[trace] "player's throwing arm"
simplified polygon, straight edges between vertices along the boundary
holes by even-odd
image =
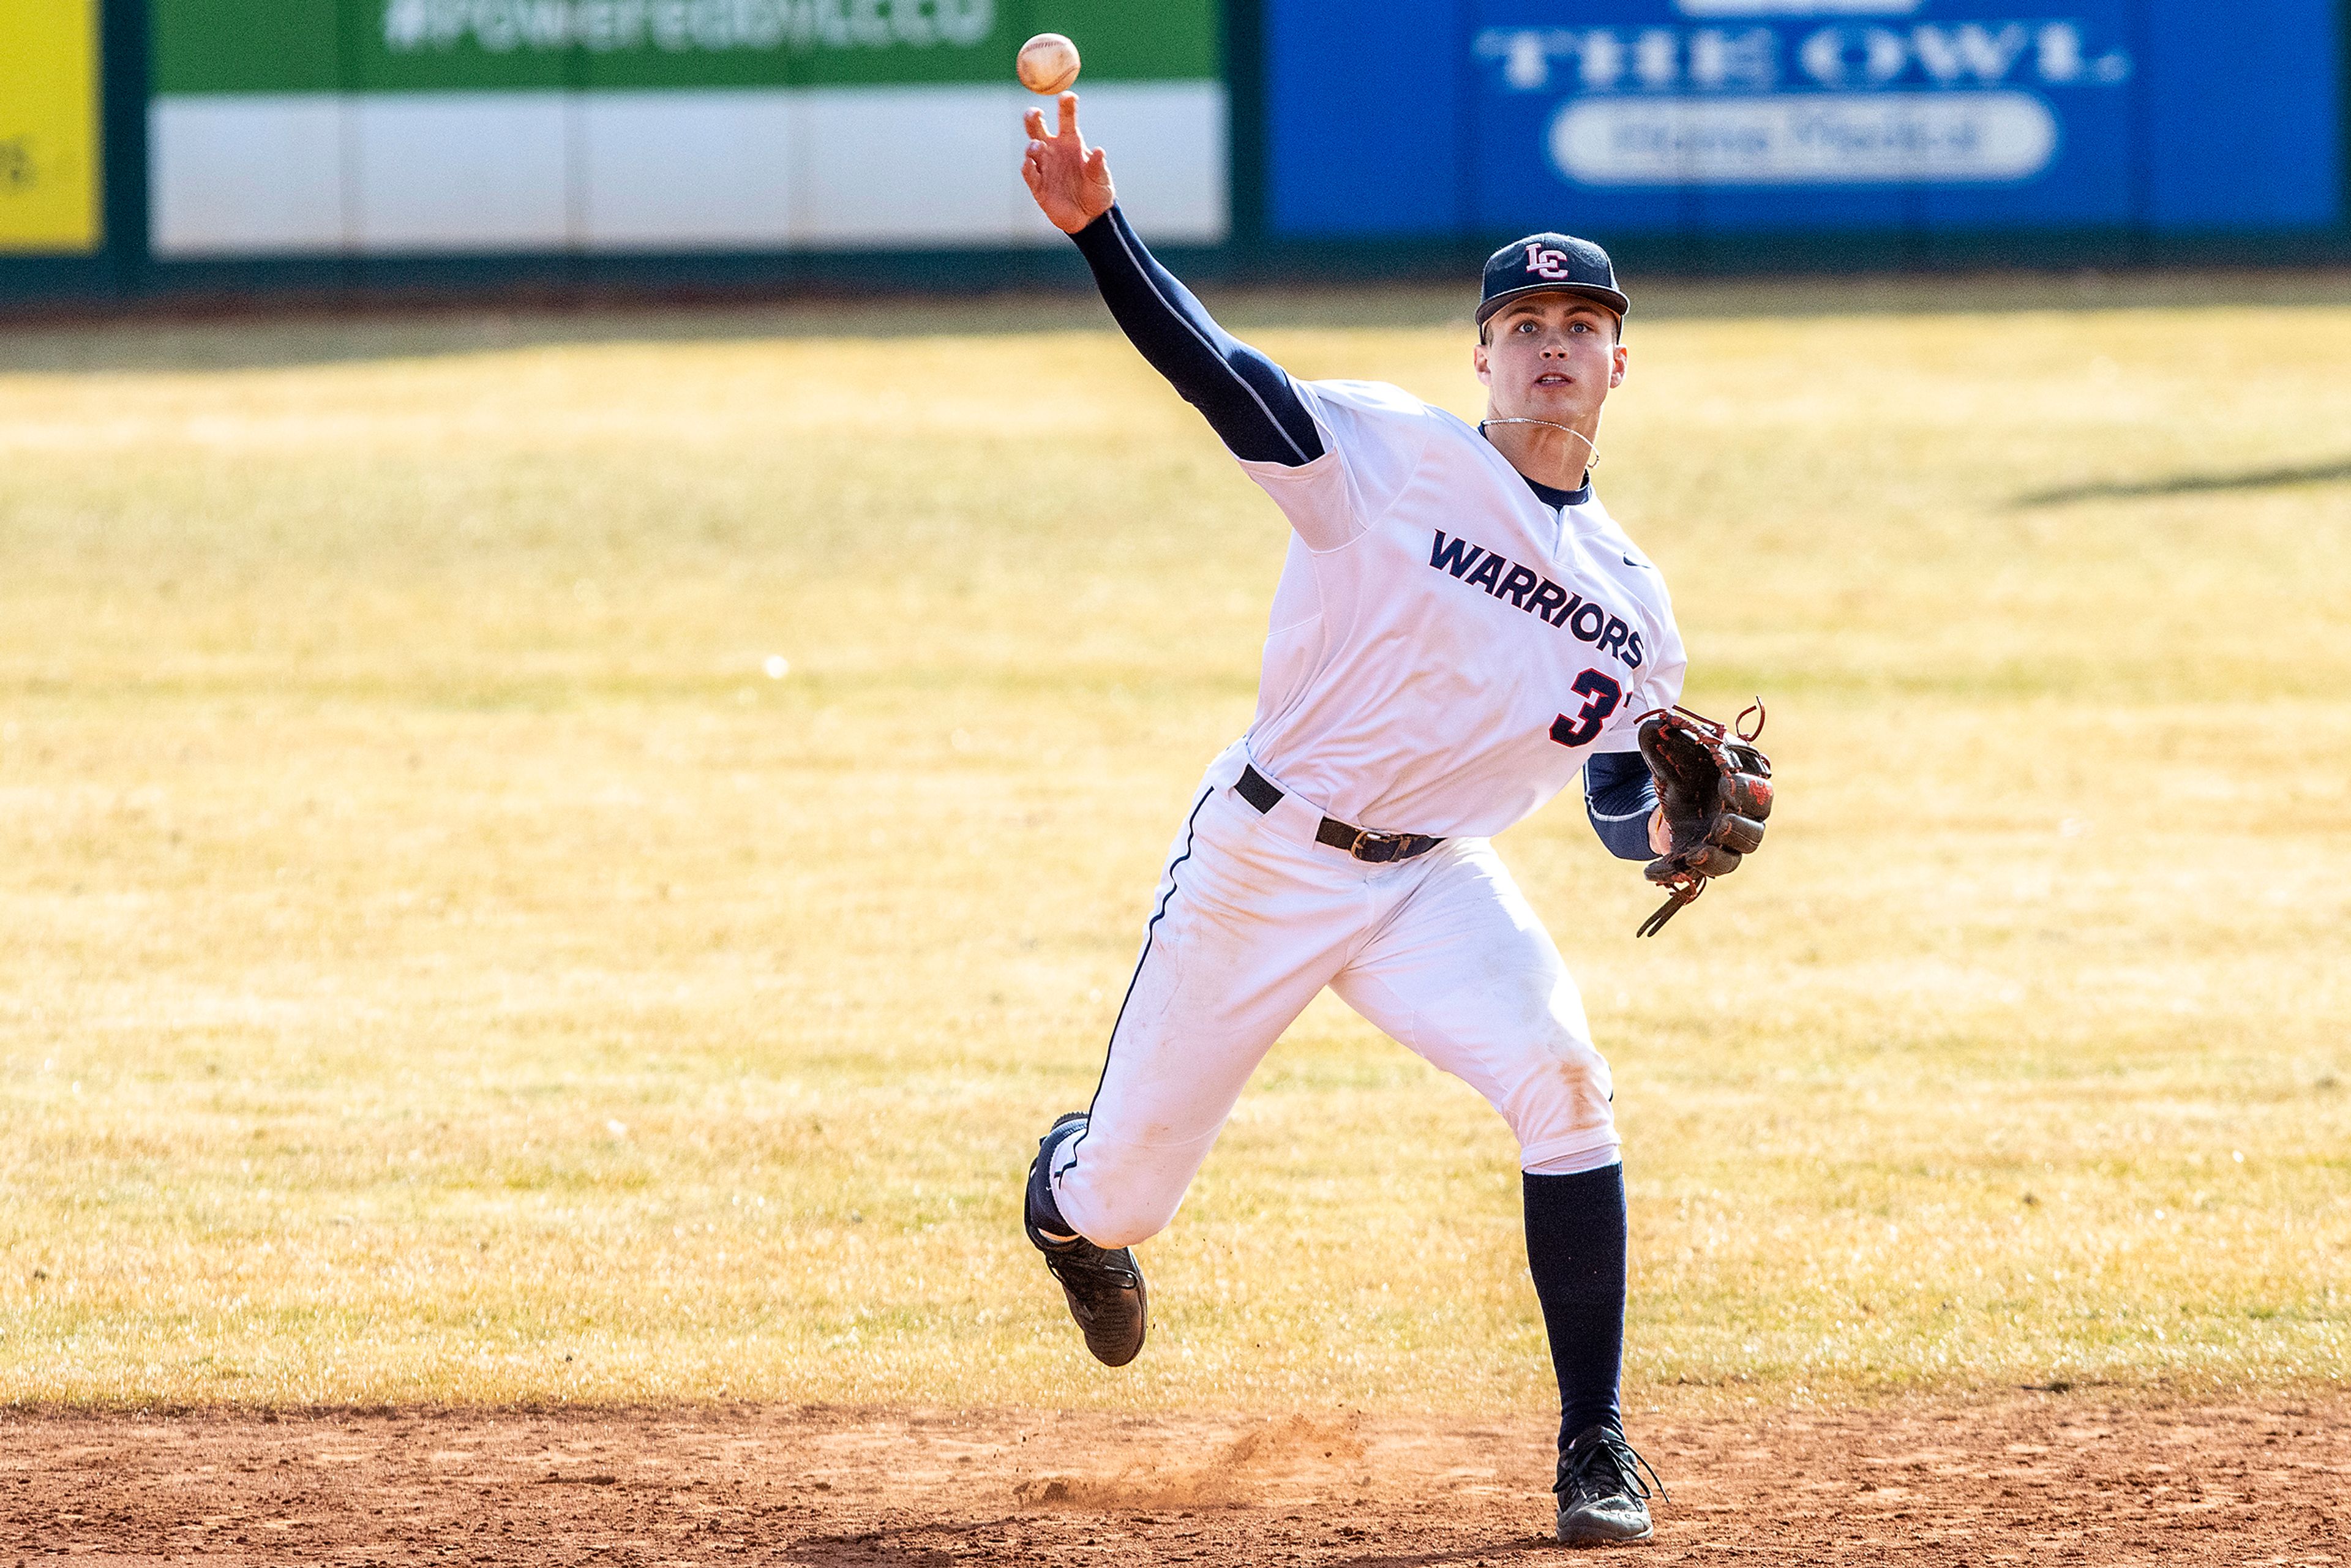
[[[1686,658],[1663,577],[1603,506],[1593,489],[1604,402],[1626,379],[1625,296],[1602,247],[1559,233],[1534,234],[1496,253],[1484,268],[1471,364],[1489,392],[1486,419],[1473,425],[1391,384],[1301,381],[1229,333],[1150,254],[1120,209],[1106,152],[1084,143],[1075,94],[1062,91],[1051,124],[1031,109],[1021,174],[1041,212],[1079,246],[1116,322],[1280,507],[1294,536],[1273,599],[1257,715],[1247,732],[1207,765],[1172,839],[1090,1107],[1055,1119],[1029,1166],[1023,1218],[1096,1358],[1116,1367],[1140,1354],[1147,1333],[1147,1292],[1132,1249],[1167,1226],[1258,1063],[1311,999],[1327,988],[1397,1040],[1480,1091],[1519,1144],[1529,1260],[1562,1397],[1555,1530],[1569,1543],[1648,1539],[1653,1477],[1625,1440],[1619,1406],[1627,1211],[1611,1078],[1562,958],[1490,841],[1581,779],[1592,827],[1616,857],[1643,862],[1670,899],[1645,933],[1761,843],[1770,771],[1751,739],[1679,711]],[[1067,85],[1075,55],[1040,47],[1031,81]]]

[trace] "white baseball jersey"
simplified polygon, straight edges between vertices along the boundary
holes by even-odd
[[[1365,382],[1292,382],[1322,435],[1323,455],[1301,467],[1249,461],[1240,465],[1286,513],[1295,533],[1274,601],[1256,716],[1245,742],[1253,763],[1272,782],[1342,821],[1377,831],[1469,838],[1496,834],[1534,811],[1568,786],[1593,751],[1632,751],[1638,716],[1679,700],[1687,664],[1665,583],[1596,499],[1550,507],[1474,426],[1391,385]]]

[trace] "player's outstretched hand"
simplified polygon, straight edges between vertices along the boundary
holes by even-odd
[[[1029,137],[1022,173],[1040,210],[1054,225],[1065,233],[1075,234],[1109,209],[1116,198],[1103,148],[1087,149],[1078,126],[1078,98],[1074,92],[1063,92],[1058,99],[1059,131],[1048,134],[1042,110],[1032,108],[1027,111],[1025,123]]]

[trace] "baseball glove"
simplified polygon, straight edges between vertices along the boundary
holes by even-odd
[[[1761,699],[1740,716],[1740,727],[1734,729],[1678,707],[1650,711],[1638,722],[1638,748],[1654,779],[1669,835],[1669,852],[1646,864],[1646,876],[1667,890],[1667,901],[1639,927],[1636,936],[1654,936],[1680,908],[1698,898],[1710,878],[1729,873],[1761,844],[1772,800],[1770,760],[1753,743],[1764,726],[1764,709]],[[1742,727],[1748,714],[1755,716],[1752,730]]]

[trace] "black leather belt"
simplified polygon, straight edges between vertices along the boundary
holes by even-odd
[[[1383,863],[1411,859],[1430,851],[1445,841],[1440,838],[1416,834],[1385,834],[1362,830],[1324,816],[1315,835],[1318,842],[1344,851],[1363,862]],[[1238,793],[1261,814],[1269,812],[1284,799],[1284,792],[1268,780],[1251,766],[1248,766],[1235,787]]]

